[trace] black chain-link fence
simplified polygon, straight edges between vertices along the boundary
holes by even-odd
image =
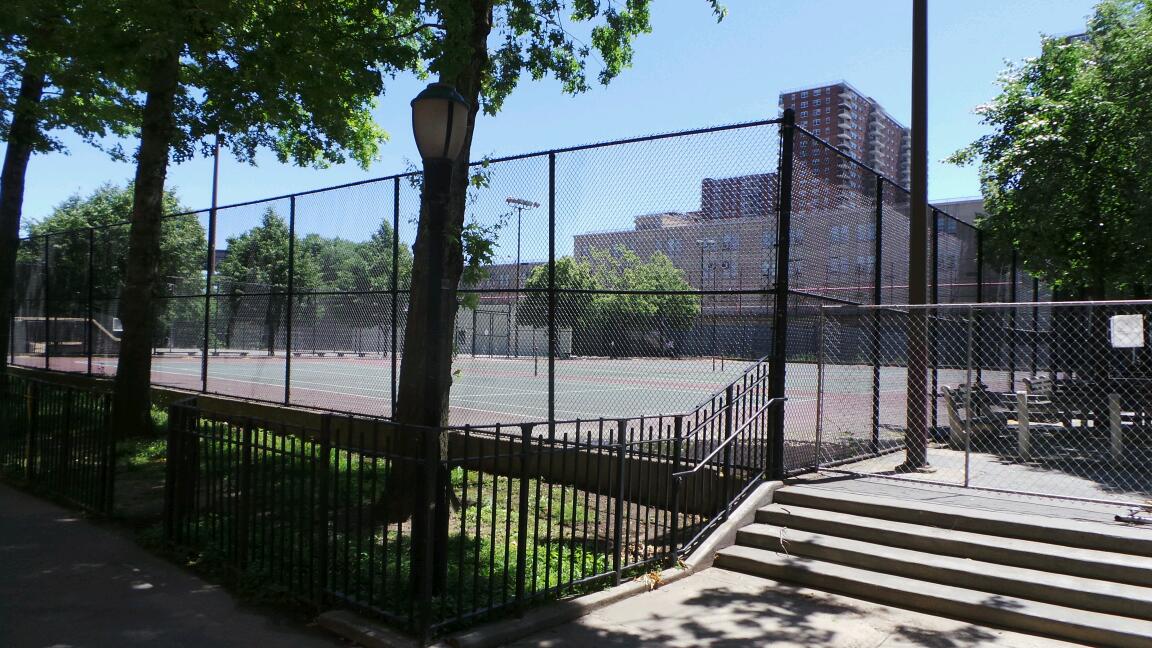
[[[899,304],[907,301],[908,193],[805,130],[772,120],[558,150],[476,163],[467,204],[466,235],[491,244],[462,282],[455,326],[451,423],[464,424],[651,415],[689,410],[738,378],[750,362],[772,354],[778,268],[785,267],[790,291],[788,349],[789,420],[801,421],[815,383],[816,314],[822,304]],[[419,200],[419,176],[403,175],[174,216],[165,220],[161,282],[154,317],[154,383],[258,400],[385,416],[393,411],[403,343]],[[121,329],[117,314],[128,236],[128,224],[46,233],[23,241],[9,355],[14,364],[90,374],[115,374]],[[935,211],[930,292],[943,303],[1034,297],[1035,285],[1015,268],[986,258],[975,227]],[[783,195],[791,195],[790,257],[777,264]],[[811,443],[814,429],[788,427],[792,442]],[[782,143],[789,137],[792,157],[782,160]]]

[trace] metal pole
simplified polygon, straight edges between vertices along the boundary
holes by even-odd
[[[521,224],[523,207],[516,207],[517,215],[516,261],[515,267],[514,292],[514,310],[517,310],[514,318],[512,314],[512,308],[509,312],[509,326],[513,329],[511,332],[513,336],[513,357],[518,357],[518,305],[520,290],[521,247]]]
[[[398,229],[400,210],[400,177],[395,177],[393,181],[393,227],[392,250],[392,273],[390,285],[391,297],[391,329],[390,333],[391,367],[390,387],[391,391],[391,414],[395,415],[397,403],[397,384],[398,362],[397,352],[398,338],[398,254],[399,238]],[[473,328],[473,337],[475,334],[475,328]]]
[[[964,435],[965,442],[964,455],[964,486],[968,488],[970,481],[971,419],[972,412],[971,405],[971,397],[973,389],[972,376],[973,341],[974,313],[973,306],[968,306],[968,321],[966,341],[966,365],[965,400]]]
[[[793,156],[795,112],[791,109],[785,109],[780,129],[781,139],[781,152],[779,176],[780,188],[779,193],[775,298],[773,318],[773,346],[769,366],[769,398],[781,398],[785,397],[788,326],[788,313],[790,232],[792,201]],[[770,417],[772,437],[768,471],[769,479],[781,479],[784,475],[783,449],[784,445],[784,405],[773,407]]]
[[[873,453],[877,452],[879,447],[881,379],[880,354],[880,319],[882,311],[878,308],[873,308],[872,317],[870,355],[872,366],[871,431],[870,448]],[[876,175],[876,185],[875,220],[873,284],[873,304],[878,307],[882,302],[883,274],[882,276],[883,248],[882,242],[883,238],[884,192],[885,181],[883,176]]]
[[[43,297],[44,335],[44,345],[45,356],[44,363],[45,369],[50,369],[50,348],[51,344],[50,317],[50,294],[49,290],[50,276],[50,265],[49,261],[50,247],[49,242],[50,234],[45,234],[44,239],[44,265],[43,280],[44,284],[42,289]]]
[[[87,375],[93,374],[94,344],[94,293],[95,271],[94,262],[95,240],[94,228],[88,227],[88,277],[87,288],[86,329],[85,333],[86,337]]]
[[[931,429],[935,431],[938,426],[938,395],[939,384],[937,330],[938,309],[933,309],[928,323],[929,343],[929,354],[931,369],[931,398],[930,421]],[[931,279],[930,292],[930,304],[939,304],[939,221],[940,213],[935,207],[932,211],[930,226],[930,245],[931,249],[930,270]]]
[[[1011,392],[1015,392],[1016,363],[1017,351],[1017,307],[1012,306],[1010,311],[1009,326],[1009,384]],[[1017,303],[1017,277],[1018,259],[1017,252],[1014,248],[1011,253],[1010,270],[1009,303]]]
[[[555,410],[555,370],[556,348],[556,194],[556,153],[550,153],[548,158],[549,170],[548,211],[548,244],[549,274],[548,293],[548,329],[549,335],[548,344],[549,350],[548,373],[548,401],[549,433],[553,432],[556,419]]]
[[[215,271],[215,253],[217,229],[219,163],[222,137],[218,133],[215,139],[213,159],[213,171],[211,197],[211,204],[209,215],[207,250],[205,265],[206,273],[203,327],[203,350],[201,364],[201,391],[208,392],[208,374],[209,352],[211,332],[211,320],[213,284]]]
[[[1038,319],[1039,313],[1039,309],[1036,305],[1039,301],[1039,280],[1033,277],[1032,284],[1032,300],[1034,305],[1032,308],[1032,324],[1030,338],[1031,355],[1030,372],[1032,378],[1035,378],[1037,373],[1037,359],[1038,347],[1039,325]]]
[[[824,398],[824,370],[825,362],[824,349],[825,315],[824,306],[820,305],[819,312],[817,338],[817,389],[814,469],[818,471],[821,463],[822,441],[822,425]]]
[[[909,232],[909,263],[908,268],[910,313],[908,320],[907,427],[907,452],[905,462],[901,468],[905,470],[919,470],[928,467],[927,448],[927,387],[926,383],[927,353],[925,335],[925,311],[914,306],[926,304],[927,167],[927,0],[913,0],[912,125],[911,214]]]
[[[291,397],[292,339],[293,335],[295,286],[294,282],[295,274],[296,209],[296,198],[293,194],[290,198],[288,260],[286,319],[285,370],[284,403],[290,405]],[[270,347],[274,347],[274,339],[269,341]]]
[[[984,291],[983,287],[984,283],[983,275],[984,265],[983,240],[983,231],[976,228],[976,295],[975,299],[976,303],[984,303]],[[976,334],[975,349],[975,357],[976,363],[975,370],[977,383],[982,381],[982,346],[979,341],[980,331],[978,330]],[[979,318],[982,312],[976,314]]]

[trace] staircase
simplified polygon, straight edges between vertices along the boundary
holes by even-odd
[[[717,553],[717,567],[976,623],[1098,646],[1152,646],[1152,530],[937,505],[931,502],[890,499],[801,486],[789,486],[775,492],[774,503],[758,511],[756,521],[738,532],[736,544]]]

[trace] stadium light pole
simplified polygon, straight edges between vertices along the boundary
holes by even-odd
[[[515,316],[510,315],[510,325],[514,325],[514,341],[513,356],[518,358],[518,309],[520,294],[521,248],[521,225],[523,210],[528,209],[535,209],[541,207],[538,202],[523,199],[510,196],[506,198],[506,203],[513,207],[517,212],[516,256],[515,273]]]
[[[717,242],[713,239],[697,239],[696,242],[700,247],[700,300],[701,316],[703,315],[705,299],[705,294],[704,275],[705,267],[704,258],[706,249],[710,249]],[[713,365],[713,370],[715,370],[715,337],[716,332],[715,315],[713,312],[712,323],[712,335],[711,350]]]
[[[927,378],[928,360],[926,335],[927,313],[923,307],[927,302],[927,32],[927,0],[913,0],[911,171],[911,215],[909,227],[909,285],[908,300],[910,305],[907,326],[906,459],[897,470],[905,472],[930,471],[927,453],[928,434],[927,423]]]

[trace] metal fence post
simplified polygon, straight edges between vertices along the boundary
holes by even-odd
[[[548,157],[549,172],[548,207],[548,256],[549,260],[548,279],[548,347],[549,351],[548,372],[548,417],[550,429],[554,428],[556,419],[555,410],[555,379],[556,375],[555,368],[557,334],[556,325],[556,155],[553,151]],[[620,577],[617,573],[617,582]]]
[[[290,196],[289,215],[288,266],[286,315],[285,373],[284,401],[286,405],[291,403],[291,392],[292,344],[295,303],[295,252],[296,230],[296,195]],[[270,331],[269,349],[274,348],[275,343],[274,336]]]
[[[1031,461],[1030,438],[1030,426],[1027,397],[1027,393],[1023,391],[1015,392],[1016,400],[1017,418],[1018,446],[1020,457],[1025,461]]]
[[[101,406],[103,414],[103,423],[100,427],[102,456],[100,463],[101,467],[104,472],[101,482],[101,510],[108,514],[114,513],[115,497],[116,465],[117,456],[116,449],[116,436],[112,416],[112,394],[103,394]]]
[[[252,448],[253,442],[253,423],[250,418],[245,421],[242,429],[241,450],[241,458],[239,468],[239,480],[237,502],[238,514],[235,534],[237,565],[240,570],[246,569],[249,553],[249,533],[250,517],[252,513],[252,497],[251,488],[253,464]]]
[[[50,251],[50,234],[45,234],[44,239],[44,247],[43,251],[44,257],[43,288],[42,287],[43,301],[44,331],[44,351],[45,355],[44,364],[45,369],[50,369],[51,343],[50,306],[50,292],[49,288],[50,280],[50,263],[49,259]]]
[[[870,446],[872,454],[877,452],[879,443],[880,417],[880,336],[881,330],[879,321],[881,314],[879,306],[882,302],[883,279],[882,274],[883,251],[882,238],[883,232],[884,176],[876,175],[875,227],[874,254],[875,260],[873,282],[873,304],[875,308],[872,312],[870,350],[870,358],[872,366],[871,403],[871,427]]]
[[[795,112],[791,109],[785,109],[780,127],[781,147],[779,178],[777,237],[776,284],[774,288],[773,341],[772,353],[769,364],[769,398],[785,396],[788,330],[788,317],[790,237],[793,183],[793,152],[795,133]],[[785,472],[783,452],[784,444],[784,407],[774,408],[770,421],[771,436],[768,472],[769,479],[781,479]]]
[[[1035,378],[1037,374],[1038,360],[1039,314],[1039,308],[1035,304],[1039,304],[1039,280],[1033,277],[1032,284],[1032,300],[1033,304],[1032,311],[1032,323],[1031,332],[1029,336],[1031,352],[1030,373],[1031,377]]]
[[[936,333],[938,326],[939,311],[934,309],[929,314],[928,320],[929,360],[931,371],[931,401],[930,424],[932,430],[936,430],[938,426],[939,373],[938,364],[939,346]],[[941,212],[933,207],[932,214],[930,240],[931,265],[930,270],[930,297],[929,302],[934,305],[939,303],[939,221]]]
[[[41,424],[40,409],[40,384],[35,381],[28,381],[27,391],[28,423],[25,444],[25,451],[26,455],[25,476],[27,482],[32,483],[36,477],[37,468],[36,464],[37,444]]]
[[[171,541],[176,540],[177,520],[176,504],[179,499],[176,492],[179,487],[178,479],[181,469],[181,463],[184,457],[180,447],[181,441],[179,432],[182,426],[183,408],[178,405],[169,405],[168,410],[168,421],[165,466],[164,510],[163,521],[165,538]]]
[[[672,480],[672,505],[670,527],[669,552],[669,562],[674,565],[677,561],[680,548],[679,537],[680,530],[681,490],[681,479],[674,476],[681,468],[681,464],[683,440],[683,415],[675,417],[674,422],[673,453],[671,470]]]
[[[516,563],[516,571],[517,577],[515,585],[516,589],[515,597],[517,610],[522,612],[525,605],[525,597],[527,573],[528,530],[529,508],[529,468],[528,464],[530,456],[531,436],[533,424],[521,424],[520,453],[520,466],[518,482],[518,512],[516,544],[517,548]]]
[[[1009,387],[1011,391],[1015,391],[1017,350],[1017,308],[1014,304],[1011,308],[1009,327]],[[1015,304],[1017,300],[1017,279],[1018,257],[1017,252],[1014,248],[1011,254],[1010,273],[1009,302]]]
[[[624,515],[623,510],[625,495],[625,484],[624,475],[626,468],[626,454],[627,420],[621,418],[617,423],[617,441],[616,490],[615,497],[612,541],[613,545],[612,567],[614,574],[614,585],[620,585],[622,575],[623,526]]]
[[[965,404],[964,403],[965,413],[963,422],[964,428],[964,486],[968,487],[970,483],[970,461],[971,439],[972,432],[971,423],[972,412],[971,399],[973,388],[973,334],[975,313],[973,308],[970,304],[967,309],[966,361]]]
[[[824,391],[824,369],[826,360],[824,355],[825,313],[825,307],[821,305],[819,311],[817,337],[817,382],[816,405],[815,448],[813,469],[818,470],[821,464]]]
[[[984,265],[983,232],[979,229],[975,229],[976,241],[976,303],[980,304],[984,302]],[[982,347],[980,343],[981,330],[976,330],[976,340],[974,341],[976,366],[975,369],[977,383],[982,380],[982,355],[981,351]],[[981,315],[982,311],[976,314]]]
[[[1120,395],[1116,393],[1111,393],[1108,398],[1109,402],[1110,440],[1111,460],[1118,465],[1124,461],[1124,441],[1122,415]]]
[[[398,258],[400,202],[400,176],[393,178],[393,218],[392,249],[392,274],[390,282],[391,311],[390,352],[391,369],[390,378],[391,414],[395,415],[397,402],[398,358],[398,311],[399,307],[398,296],[399,287],[398,278],[399,269]]]
[[[218,170],[220,139],[219,134],[216,139],[216,154],[214,160],[214,169],[211,207],[209,211],[207,250],[205,263],[206,273],[204,304],[203,335],[203,349],[201,371],[201,391],[206,393],[208,389],[209,355],[211,347],[211,318],[213,303],[213,294],[215,270],[215,250],[217,234],[217,219],[218,211],[217,206]]]
[[[315,589],[317,602],[322,604],[325,600],[329,579],[329,518],[330,512],[329,499],[332,459],[331,414],[322,414],[320,423],[319,446],[319,477],[317,487],[317,500],[315,504],[314,514],[316,534],[314,541],[317,548],[317,568]]]
[[[86,355],[86,372],[89,376],[93,373],[94,345],[94,298],[95,268],[94,260],[95,246],[95,229],[89,226],[88,231],[88,278],[87,282],[85,339]]]

